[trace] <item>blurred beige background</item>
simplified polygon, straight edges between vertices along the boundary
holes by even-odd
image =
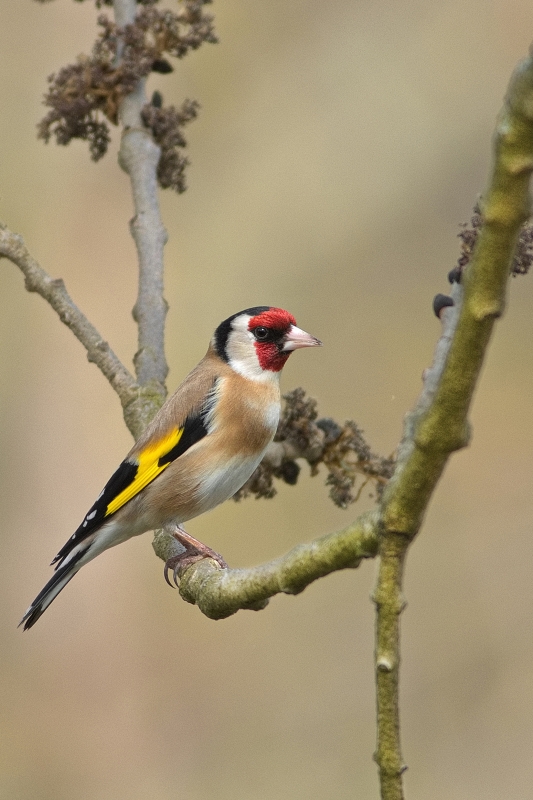
[[[533,40],[533,4],[520,0],[424,2],[230,0],[213,5],[221,41],[184,59],[171,77],[150,79],[170,103],[196,97],[202,105],[201,117],[189,127],[189,191],[182,197],[164,193],[161,204],[171,239],[167,247],[168,351],[171,389],[202,356],[215,324],[242,307],[264,303],[286,306],[301,325],[325,341],[323,350],[295,354],[284,372],[284,389],[302,385],[319,400],[322,414],[358,420],[377,452],[392,452],[440,331],[430,306],[458,255],[457,225],[466,220],[489,169],[491,132],[511,70]],[[0,799],[13,800],[242,800],[312,800],[377,797],[372,652],[374,563],[323,579],[297,598],[277,597],[262,614],[241,612],[223,623],[209,621],[166,586],[148,534],[107,553],[81,572],[29,634],[15,630],[21,614],[51,574],[49,564],[131,444],[115,396],[78,344],[39,297],[25,293],[18,269],[4,260],[0,265],[1,533],[2,597]],[[513,280],[508,311],[496,333],[473,407],[474,443],[450,462],[407,565],[401,685],[406,786],[409,799],[530,798],[533,779],[533,542],[532,279]],[[95,167],[82,143],[61,149],[35,140],[46,76],[92,46],[96,13],[92,3],[1,2],[0,218],[21,234],[47,271],[64,278],[73,297],[128,364],[134,351],[135,252],[127,224],[132,212],[128,182],[116,164],[116,147]],[[228,504],[189,525],[192,533],[222,552],[233,566],[253,564],[278,555],[298,542],[345,525],[371,501],[342,512],[329,502],[322,478],[304,475],[296,489],[282,488],[276,500]]]

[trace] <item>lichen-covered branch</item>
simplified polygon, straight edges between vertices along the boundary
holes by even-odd
[[[378,732],[376,759],[379,767],[382,800],[399,800],[403,799],[402,777],[404,766],[400,748],[398,688],[399,660],[399,619],[403,607],[402,574],[408,546],[418,532],[431,496],[451,453],[469,442],[468,412],[495,321],[504,310],[507,283],[521,227],[530,215],[529,181],[533,168],[533,59],[527,58],[515,71],[496,127],[494,168],[487,190],[481,202],[483,222],[470,264],[463,272],[464,298],[460,308],[445,309],[445,339],[441,354],[437,354],[434,378],[439,376],[438,360],[445,361],[439,380],[429,380],[417,406],[408,418],[395,472],[383,495],[380,512],[380,568],[375,595],[377,611],[376,658]],[[462,291],[455,289],[456,299]]]
[[[385,488],[379,512],[380,545],[379,549],[380,563],[377,583],[373,596],[377,615],[375,657],[377,714],[377,745],[375,757],[380,773],[382,800],[400,800],[403,796],[401,775],[405,769],[400,746],[399,689],[400,641],[400,617],[405,605],[402,588],[403,573],[408,546],[413,537],[389,527],[384,523],[391,495]],[[398,449],[397,464],[391,482],[410,492],[415,496],[415,500],[409,499],[405,512],[408,515],[416,503],[418,484],[408,485],[410,480],[409,469],[417,451],[415,443],[419,421],[431,408],[446,370],[447,360],[459,319],[462,305],[463,287],[455,282],[452,291],[453,305],[444,308],[439,315],[444,328],[436,346],[432,366],[424,372],[422,390],[414,409],[406,418],[403,437]],[[431,448],[427,452],[428,466],[433,459],[434,453]],[[432,470],[434,488],[440,473]],[[442,455],[446,459],[452,451],[448,451]]]
[[[357,568],[362,559],[375,557],[378,549],[378,540],[376,532],[376,512],[369,512],[342,531],[323,536],[310,543],[299,545],[283,556],[267,563],[253,568],[221,570],[218,564],[210,559],[205,559],[183,573],[179,587],[180,595],[189,602],[197,605],[205,615],[213,619],[226,618],[241,609],[260,610],[266,606],[269,598],[279,593],[297,594],[312,582],[334,571],[347,568]],[[165,561],[180,551],[180,545],[162,532],[152,542],[157,555]]]
[[[528,274],[533,260],[533,225],[529,219],[521,228],[512,261],[510,272],[513,277]],[[456,267],[460,274],[462,270],[470,261],[477,241],[478,235],[483,225],[483,218],[479,200],[475,205],[470,223],[464,223],[458,236],[461,240],[461,254]],[[454,275],[455,269],[450,275]]]

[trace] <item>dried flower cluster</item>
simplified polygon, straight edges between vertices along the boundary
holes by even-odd
[[[276,493],[274,478],[280,479],[293,486],[297,481],[300,469],[295,459],[304,459],[310,464],[312,476],[319,473],[319,466],[322,462],[327,468],[326,484],[330,487],[330,496],[334,503],[343,508],[356,501],[365,485],[372,479],[379,495],[393,472],[394,460],[373,454],[360,429],[354,421],[348,421],[342,426],[328,418],[318,419],[317,403],[315,399],[308,397],[303,389],[298,388],[284,396],[285,404],[273,445],[255,472],[233,499],[239,500],[252,495],[258,498],[272,498]],[[359,490],[354,492],[358,474],[364,477]]]
[[[528,274],[533,258],[533,224],[529,221],[523,227],[520,233],[516,250],[514,255],[511,272],[512,276],[523,275]]]
[[[173,106],[164,108],[159,101],[160,95],[156,91],[151,104],[144,106],[141,115],[143,122],[151,132],[154,140],[160,146],[161,154],[157,171],[158,181],[162,188],[172,188],[180,193],[186,189],[185,178],[185,169],[189,162],[187,158],[181,154],[180,150],[186,147],[186,141],[182,134],[182,127],[197,117],[199,105],[196,101],[186,100],[178,110]]]
[[[110,140],[109,123],[117,124],[119,105],[122,99],[134,89],[137,82],[153,71],[164,73],[173,71],[167,56],[179,58],[196,49],[204,42],[216,42],[212,17],[204,13],[204,5],[211,0],[182,0],[178,13],[168,10],[160,10],[154,7],[156,0],[145,0],[145,7],[140,10],[134,23],[121,29],[102,14],[98,20],[101,31],[90,56],[80,56],[75,64],[68,65],[49,78],[49,89],[43,102],[50,109],[38,127],[38,135],[47,142],[54,136],[58,144],[67,145],[74,137],[88,141],[92,159],[96,161],[105,154]],[[152,131],[163,151],[162,163],[159,173],[162,187],[183,191],[184,186],[183,174],[187,161],[178,151],[186,145],[180,127],[196,116],[198,106],[188,100],[181,109],[145,107],[145,123]],[[97,0],[98,4],[105,4],[105,0]]]
[[[478,201],[474,208],[470,224],[464,223],[458,236],[461,240],[461,254],[455,269],[450,274],[455,276],[454,279],[459,278],[462,271],[471,259],[477,239],[479,231],[483,224],[483,218]],[[533,258],[533,224],[529,220],[522,228],[519,237],[510,272],[513,277],[528,274]]]
[[[474,207],[469,227],[468,223],[463,223],[458,236],[461,240],[461,254],[455,267],[460,273],[470,261],[473,253],[479,230],[483,222],[479,200]]]

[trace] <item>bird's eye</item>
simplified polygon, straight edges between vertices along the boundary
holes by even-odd
[[[260,326],[254,329],[253,333],[255,337],[259,341],[264,341],[268,339],[269,333],[269,329],[263,326]]]

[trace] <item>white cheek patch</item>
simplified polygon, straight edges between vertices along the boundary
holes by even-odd
[[[227,340],[226,351],[230,366],[238,373],[248,379],[263,382],[279,382],[279,374],[270,370],[263,370],[259,362],[255,345],[255,339],[248,329],[248,325],[251,318],[248,314],[233,321],[232,328]]]

